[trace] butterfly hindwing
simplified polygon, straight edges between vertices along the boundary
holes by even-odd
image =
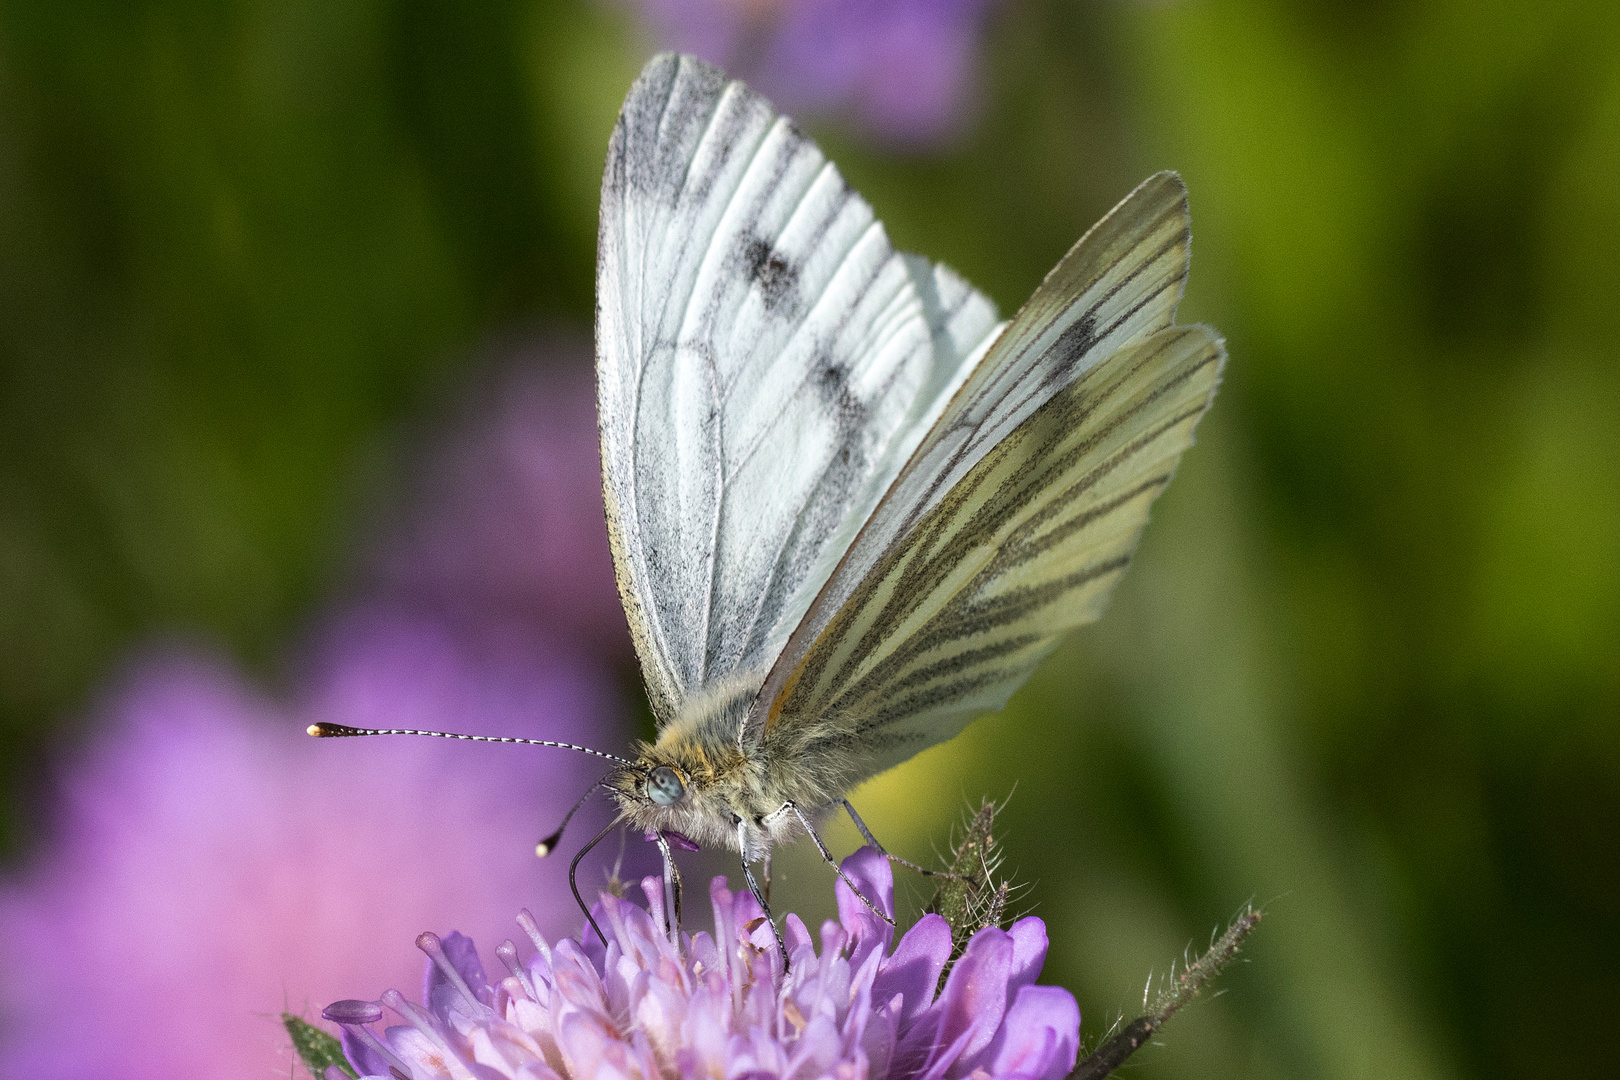
[[[945,268],[894,251],[871,210],[809,139],[741,84],[690,58],[665,55],[653,59],[632,88],[613,133],[604,177],[598,260],[598,391],[607,518],[619,585],[656,715],[667,723],[690,695],[738,680],[759,682],[863,522],[994,335],[994,305]]]
[[[743,741],[754,742],[785,717],[809,715],[786,707],[812,665],[820,665],[831,652],[830,627],[879,572],[879,566],[922,536],[920,525],[990,452],[1061,391],[1111,362],[1123,347],[1170,326],[1184,286],[1190,252],[1190,228],[1185,187],[1173,173],[1160,173],[1145,181],[1074,245],[982,358],[897,477],[790,638],[749,715]]]
[[[979,713],[1000,707],[1066,631],[1097,618],[1130,559],[1154,498],[1165,488],[1214,392],[1225,353],[1219,339],[1204,326],[1168,327],[1113,354],[1062,389],[998,443],[874,566],[801,662],[780,705],[778,732],[799,755],[834,754],[848,759],[853,780],[870,776],[953,734]]]

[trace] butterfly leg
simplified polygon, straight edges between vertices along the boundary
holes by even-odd
[[[653,834],[662,856],[664,872],[665,915],[670,939],[678,954],[680,949],[680,935],[682,920],[682,884],[678,868],[674,861],[668,841],[661,832]]]
[[[891,926],[895,926],[894,919],[875,905],[845,873],[841,866],[822,840],[807,816],[795,803],[789,801],[771,815],[767,819],[787,813],[792,813],[811,838],[825,861],[833,868],[838,876],[863,903],[872,912]]]
[[[842,805],[868,845],[889,860],[903,865],[926,877],[940,877],[974,884],[973,879],[945,871],[928,869],[887,851],[876,840],[864,822],[859,816],[848,799],[842,801]]]
[[[575,856],[569,866],[569,884],[578,905],[603,945],[607,946],[607,940],[600,927],[596,922],[582,896],[577,883],[577,871],[581,862],[590,851],[613,830],[623,824],[623,817],[615,819],[583,847]]]
[[[751,893],[759,904],[766,920],[771,928],[773,936],[784,964],[783,971],[785,975],[789,967],[789,960],[784,941],[776,925],[768,904],[768,900],[761,890],[749,865],[747,857],[747,823],[739,817],[736,822],[739,846],[745,878]]]

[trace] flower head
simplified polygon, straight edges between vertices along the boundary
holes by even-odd
[[[1002,1077],[1058,1080],[1074,1068],[1080,1012],[1067,990],[1034,985],[1048,945],[1043,923],[1034,917],[976,933],[936,994],[951,949],[951,929],[939,915],[927,914],[892,947],[893,929],[870,913],[846,885],[837,883],[840,920],[823,924],[819,954],[803,922],[789,914],[783,931],[792,965],[784,974],[768,926],[751,894],[730,891],[722,877],[710,885],[715,932],[691,935],[676,949],[664,925],[662,881],[649,877],[642,882],[647,908],[604,894],[594,913],[608,940],[605,948],[590,931],[549,944],[526,911],[518,919],[535,952],[524,964],[511,940],[495,951],[507,973],[491,985],[470,938],[421,934],[417,943],[430,959],[421,1007],[390,990],[378,1001],[340,1001],[323,1014],[343,1027],[344,1048],[352,1064],[367,1078],[585,1080],[722,1077],[956,1080]],[[847,858],[844,869],[865,894],[892,912],[892,877],[885,859],[870,848]],[[401,1021],[378,1032],[386,1008]]]

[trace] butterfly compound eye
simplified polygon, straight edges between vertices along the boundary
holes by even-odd
[[[684,793],[684,786],[678,774],[672,769],[666,766],[659,766],[649,774],[646,784],[646,794],[651,801],[661,806],[670,806],[679,801]]]

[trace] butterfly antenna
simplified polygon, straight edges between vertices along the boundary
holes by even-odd
[[[481,736],[432,730],[410,729],[379,729],[361,728],[332,723],[313,723],[306,730],[310,736],[324,738],[370,736],[383,735],[413,735],[489,743],[515,744],[566,749],[591,755],[625,765],[635,765],[630,760],[598,750],[564,742],[511,737]]]
[[[536,847],[536,855],[541,858],[545,858],[556,849],[565,830],[573,817],[599,788],[604,787],[607,776],[592,785],[587,790],[566,814],[556,830],[539,841]]]
[[[607,943],[605,936],[584,901],[577,885],[577,868],[585,856],[614,829],[623,823],[623,816],[616,818],[582,848],[571,861],[569,871],[569,884],[580,910],[584,913],[586,919],[605,947]]]

